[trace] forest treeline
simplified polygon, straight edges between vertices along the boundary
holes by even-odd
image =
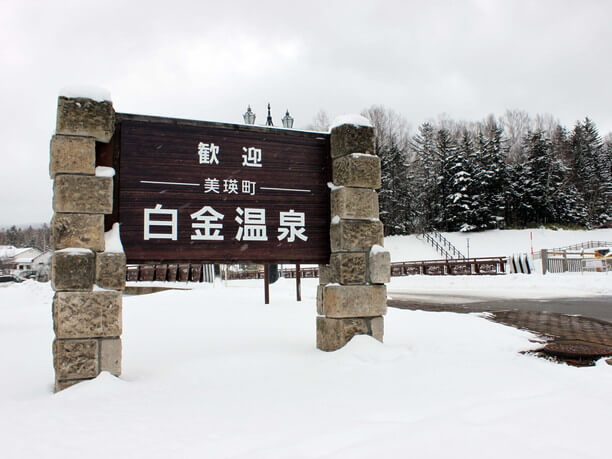
[[[50,227],[46,224],[43,225],[35,227],[31,226],[23,227],[12,226],[8,228],[0,228],[0,246],[7,245],[18,247],[31,247],[36,248],[44,252],[50,247]]]
[[[499,118],[492,116],[477,122],[461,122],[445,117],[421,124],[413,135],[407,122],[400,114],[381,106],[373,106],[361,112],[373,123],[376,139],[375,152],[381,158],[382,184],[379,194],[382,221],[387,235],[419,233],[434,228],[440,231],[473,231],[489,229],[557,225],[593,228],[612,225],[612,133],[602,138],[594,122],[588,118],[578,122],[569,131],[550,115],[529,116],[525,111],[509,110]],[[41,226],[0,228],[0,245],[46,249],[49,245],[50,228],[46,224]],[[320,111],[308,129],[326,131],[330,123],[326,112]]]
[[[362,112],[373,124],[376,136],[376,154],[380,156],[382,168],[382,186],[379,193],[381,215],[386,235],[415,233],[435,229],[442,231],[474,231],[494,228],[523,227],[543,225],[560,225],[595,227],[609,225],[612,221],[612,134],[602,139],[594,122],[588,118],[578,122],[570,131],[549,115],[539,115],[533,118],[523,111],[509,109],[500,119],[491,116],[480,122],[459,122],[446,118],[421,124],[414,135],[410,134],[409,125],[402,116],[381,106],[374,106]],[[325,131],[329,125],[327,115],[321,110],[309,127]]]

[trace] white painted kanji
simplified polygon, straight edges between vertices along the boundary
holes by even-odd
[[[225,179],[224,182],[224,187],[223,191],[226,193],[231,194],[238,194],[238,181],[235,179]]]
[[[191,219],[201,223],[192,222],[192,227],[196,233],[191,235],[191,240],[223,240],[224,236],[219,233],[223,226],[222,223],[216,223],[224,218],[224,215],[216,211],[211,206],[204,206],[198,211],[192,214],[191,215]],[[204,230],[204,234],[202,234],[202,230]]]
[[[252,147],[246,148],[248,147],[243,147],[243,151],[246,153],[242,155],[243,161],[241,166],[252,167],[262,167],[262,150],[258,148]]]
[[[204,193],[208,193],[213,192],[218,194],[220,189],[220,184],[218,179],[216,178],[206,178],[204,181]]]
[[[287,237],[287,242],[294,242],[296,236],[304,241],[307,241],[308,237],[304,235],[305,227],[305,212],[296,212],[292,209],[288,212],[280,212],[280,226],[278,229],[279,234],[277,237],[280,242]]]
[[[178,213],[177,209],[162,209],[162,204],[156,204],[155,208],[144,208],[144,240],[157,239],[166,239],[177,240],[177,226],[178,228],[177,219]],[[151,226],[168,228],[166,232],[159,232],[155,233],[151,231]],[[160,216],[162,215],[170,216],[170,220],[152,220],[150,216]]]
[[[255,195],[256,189],[256,182],[247,180],[242,180],[241,185],[242,193],[245,194]]]
[[[247,208],[243,209],[239,207],[235,209],[238,215],[235,217],[235,221],[240,225],[235,238],[240,241],[267,241],[267,229],[265,223],[265,209],[257,208]]]
[[[214,163],[219,164],[218,156],[220,148],[219,146],[212,143],[207,143],[199,142],[198,146],[199,164],[206,164],[211,165]]]

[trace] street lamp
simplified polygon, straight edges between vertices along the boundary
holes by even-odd
[[[290,116],[289,111],[287,110],[285,115],[282,119],[282,123],[284,128],[292,128],[294,120],[294,118]]]
[[[256,114],[252,112],[250,105],[249,105],[246,112],[243,115],[244,120],[245,124],[249,124],[251,125],[255,124]]]

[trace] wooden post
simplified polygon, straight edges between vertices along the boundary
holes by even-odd
[[[567,251],[565,250],[563,250],[563,272],[568,272],[569,270],[568,264]]]
[[[543,274],[547,274],[546,273],[548,269],[548,250],[546,249],[542,249],[541,251],[542,271]]]
[[[296,264],[296,297],[298,302],[301,302],[301,279],[300,264]]]
[[[265,264],[264,267],[264,293],[265,305],[269,304],[269,291],[270,281],[269,268],[269,264]]]

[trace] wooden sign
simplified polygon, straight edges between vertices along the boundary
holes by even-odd
[[[327,183],[331,181],[329,147],[329,135],[294,130],[117,114],[117,127],[114,142],[115,169],[118,161],[117,193],[118,205],[116,218],[121,224],[121,237],[129,263],[150,262],[274,262],[327,263],[329,259],[330,193]]]

